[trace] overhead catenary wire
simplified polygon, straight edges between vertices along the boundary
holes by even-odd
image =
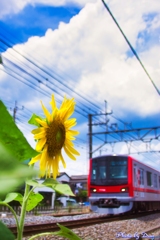
[[[67,87],[66,83],[64,86],[65,87]],[[39,69],[41,69],[40,65],[39,67],[38,65]],[[55,79],[53,75],[52,74],[52,78],[54,78]],[[72,89],[68,89],[72,91],[74,90]],[[49,82],[52,84],[53,84],[53,82]],[[33,88],[34,84],[33,84],[32,88],[35,89]],[[39,82],[43,84],[45,83]],[[33,64],[32,62],[29,63]],[[100,109],[98,106],[97,110],[99,108]],[[35,69],[34,70],[36,73]],[[28,60],[27,58],[26,60]],[[23,56],[23,55],[22,54],[22,56]],[[34,65],[34,66],[35,66],[36,65]],[[37,65],[36,66],[37,68]],[[47,70],[47,72],[48,72],[48,71]],[[46,72],[45,71],[45,73],[46,73]],[[38,72],[38,74],[39,74],[39,73]],[[31,75],[31,77],[32,77],[32,76]],[[42,76],[41,75],[41,77],[42,77]],[[38,80],[37,79],[37,81],[38,81]],[[48,80],[47,79],[47,81],[48,81]],[[49,81],[50,81],[50,80],[49,79]],[[60,82],[59,81],[59,83],[60,83]],[[36,87],[37,87],[37,86],[36,85]]]
[[[39,69],[44,73],[48,75],[48,76],[52,78],[56,81],[62,85],[67,89],[68,89],[72,92],[73,92],[84,100],[86,101],[93,106],[97,108],[97,110],[100,109],[98,105],[97,105],[93,102],[88,99],[84,96],[83,96],[78,92],[76,91],[68,85],[63,82],[57,77],[48,71],[44,68],[43,68],[39,65],[38,65],[37,61],[35,62],[33,61],[29,58],[23,54],[21,53],[13,47],[10,43],[5,40],[1,38],[0,37],[0,42],[4,44],[9,48],[13,48],[11,49],[13,50],[22,57],[30,63]],[[49,81],[52,85],[54,83],[52,82],[48,79],[48,83]],[[47,78],[46,76],[45,79]],[[91,111],[91,108],[90,109]]]
[[[37,73],[44,79],[46,78],[46,76],[42,76],[41,74],[34,69],[32,68],[33,71]],[[52,84],[54,84],[54,86],[56,86],[53,81],[52,83],[49,79],[45,79],[48,80],[46,81]],[[93,110],[94,109],[88,108],[88,111],[92,111],[95,113],[97,112]],[[42,80],[38,80],[38,79],[36,80],[40,82],[39,83],[43,84]],[[98,106],[94,104],[94,106],[96,106],[98,110],[98,107],[100,112],[101,110]],[[59,90],[60,88],[62,91],[62,89],[59,85],[57,89]],[[86,110],[84,109],[81,110],[85,112],[88,114],[89,112],[84,111]],[[7,40],[3,41],[3,43],[7,42],[5,41]],[[9,46],[13,46],[10,44],[9,42]],[[57,90],[55,91],[59,94]],[[20,55],[22,54],[18,52]],[[35,79],[34,75],[33,78]],[[79,107],[78,103],[77,106]],[[30,66],[29,66],[30,68],[32,67]],[[24,71],[26,72],[25,69]],[[28,74],[30,74],[29,72]],[[24,54],[23,55],[24,57]]]
[[[128,39],[124,33],[122,29],[118,23],[116,19],[113,15],[111,11],[108,6],[104,0],[101,0],[103,4],[107,10],[117,26],[123,36],[130,48],[133,53],[142,67],[146,74],[150,80],[152,84],[160,96],[160,90],[159,90],[149,74],[144,65],[140,59],[138,55]]]
[[[27,74],[29,74],[32,78],[32,74],[28,73],[28,71],[26,71],[20,67],[19,66],[17,67],[20,71],[20,69]],[[5,42],[7,41],[2,40],[2,43],[8,45],[6,46],[10,46],[11,49],[12,46],[8,43]],[[85,117],[89,117],[88,116],[83,114],[80,112],[76,110],[74,110]],[[81,110],[87,114],[90,113],[84,109],[81,108]],[[89,101],[89,103],[91,103],[97,107],[98,110],[98,106],[93,103],[94,102]],[[37,80],[38,82],[42,84],[44,84],[43,82],[38,79]],[[90,110],[94,112],[95,113],[96,111],[90,108],[87,109]],[[16,49],[17,54],[18,53],[22,56],[24,57],[24,55],[21,55],[21,53],[19,53]],[[86,100],[87,102],[87,99],[82,96],[82,98]],[[12,62],[12,64],[16,66],[15,63]],[[103,140],[98,137],[95,137],[101,140]],[[51,85],[52,84],[54,83],[50,81]],[[34,66],[37,66],[37,64],[34,64]],[[29,62],[33,63],[34,62],[30,61]],[[78,107],[79,107],[78,103],[77,106]],[[35,79],[34,75],[33,78]],[[86,105],[83,106],[87,107]],[[35,71],[35,69],[32,70]],[[56,90],[54,89],[53,89],[54,91]],[[48,83],[48,78],[47,81]],[[100,112],[100,107],[99,110]],[[28,60],[28,58],[26,59]],[[53,75],[52,77],[54,77]],[[51,87],[50,89],[52,89]],[[80,97],[80,94],[79,95]]]
[[[51,90],[57,93],[58,95],[59,93],[56,89],[55,87],[54,89],[50,86],[45,85],[42,80],[38,80],[40,79],[36,77],[32,74],[27,71],[23,68],[22,68],[16,64],[5,57],[3,58],[5,59],[12,65],[19,70],[28,75],[38,82],[39,83],[43,84],[46,87],[50,90]],[[84,116],[85,117],[89,117],[87,116],[88,114],[89,112],[85,110],[85,109],[81,107],[77,104],[77,107],[81,109],[79,110],[83,111],[81,112],[76,109],[75,111],[80,114]],[[15,74],[19,74],[17,73],[16,73],[14,69],[13,72],[11,68],[10,70],[10,74],[9,72],[10,76],[14,71]],[[6,64],[2,64],[6,67],[5,68],[9,69],[9,68]],[[30,81],[25,78],[28,81],[34,86],[34,84]],[[87,115],[84,115],[82,112],[86,113]],[[42,94],[42,90],[41,88],[41,92]],[[24,83],[24,78],[23,81]],[[28,85],[27,83],[26,85]],[[32,88],[34,88],[33,86]],[[19,78],[19,75],[18,76]]]

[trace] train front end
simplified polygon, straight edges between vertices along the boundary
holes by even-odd
[[[88,189],[89,199],[91,210],[98,213],[111,214],[117,214],[124,213],[130,211],[133,207],[133,203],[134,199],[133,195],[132,172],[132,159],[129,159],[128,156],[115,156],[109,155],[111,156],[101,156],[91,159],[90,162],[88,182]]]

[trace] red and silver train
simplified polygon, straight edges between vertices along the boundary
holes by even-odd
[[[130,156],[122,155],[109,155],[105,156],[101,156],[90,159],[89,173],[88,180],[88,189],[89,199],[91,210],[98,213],[111,214],[117,214],[124,213],[130,211],[134,211],[155,210],[160,209],[160,172],[134,159]]]

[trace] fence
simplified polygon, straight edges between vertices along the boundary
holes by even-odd
[[[55,208],[51,208],[50,206],[40,206],[36,207],[32,210],[28,212],[27,211],[27,215],[39,215],[44,213],[53,214],[65,214],[73,212],[76,213],[86,213],[90,211],[89,207],[87,206],[69,206],[64,208],[64,207],[59,206],[55,206]],[[4,214],[11,215],[13,214],[7,206],[0,206],[0,215]],[[21,208],[20,206],[12,206],[12,207],[18,216],[19,214],[20,216]]]

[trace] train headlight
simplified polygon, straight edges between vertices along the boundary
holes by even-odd
[[[89,189],[92,191],[90,192],[96,192],[98,191],[94,188]]]
[[[128,188],[123,188],[122,187],[121,192],[128,192]]]

